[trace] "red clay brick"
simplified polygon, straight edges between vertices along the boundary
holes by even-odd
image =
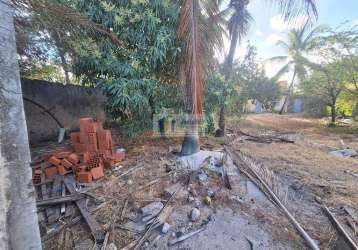
[[[92,182],[92,174],[89,172],[81,172],[77,173],[77,179],[79,182],[86,183]]]
[[[84,131],[81,131],[80,134],[80,143],[85,144],[89,143],[88,133]]]
[[[97,151],[97,145],[93,144],[86,144],[86,151],[93,152]]]
[[[84,153],[86,150],[86,144],[76,143],[72,146],[74,146],[74,149],[76,153]]]
[[[74,132],[70,133],[70,139],[72,143],[80,143],[80,132]]]
[[[70,154],[67,158],[67,160],[73,164],[78,164],[80,161],[80,156],[78,155],[79,154],[74,153]]]
[[[92,176],[92,177],[94,180],[104,177],[104,174],[103,167],[102,166],[98,167],[92,168],[90,172],[91,172]]]
[[[61,165],[57,167],[58,172],[60,175],[64,175],[67,174],[67,171],[64,166]]]
[[[80,128],[81,132],[87,132],[88,128],[88,125],[89,127],[92,122],[93,124],[93,119],[91,118],[82,118],[79,120]]]
[[[89,141],[90,144],[94,144],[97,145],[97,133],[88,133],[88,137]]]
[[[60,152],[56,152],[52,155],[55,156],[57,158],[61,159],[65,158],[73,152],[71,151],[58,151]]]
[[[71,169],[73,165],[71,162],[66,159],[64,159],[61,161],[61,165],[65,167],[67,169]]]
[[[45,169],[45,174],[47,178],[50,178],[58,174],[58,170],[56,166],[51,166],[53,167],[49,167]]]
[[[91,133],[95,133],[99,130],[99,126],[98,122],[92,122],[91,124],[90,122],[87,126],[87,128],[86,132]]]
[[[49,162],[54,165],[57,166],[59,166],[61,164],[61,160],[54,156],[52,156],[48,159],[48,163]]]

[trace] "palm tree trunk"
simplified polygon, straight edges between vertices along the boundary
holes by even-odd
[[[186,130],[184,138],[181,149],[181,155],[190,155],[196,153],[200,151],[199,132],[199,120],[193,117],[190,117],[186,122]]]
[[[232,36],[230,44],[230,49],[224,65],[224,73],[225,79],[227,82],[230,78],[232,73],[233,63],[234,56],[238,41],[238,29],[236,28],[233,33]],[[224,93],[224,100],[222,104],[221,103],[219,118],[219,133],[217,133],[218,138],[219,137],[224,137],[226,134],[226,127],[225,110],[226,112],[225,103],[226,96]]]
[[[1,0],[0,5],[0,113],[0,202],[0,249],[42,249],[37,217],[34,188],[32,184],[32,171],[30,167],[30,155],[27,130],[23,104],[19,70],[16,58],[17,56],[16,52],[15,33],[13,18],[14,11],[10,0]]]
[[[293,89],[294,81],[297,73],[295,68],[294,70],[294,73],[289,87],[287,95],[285,97],[284,102],[279,112],[280,115],[282,115],[288,102],[289,98],[289,96],[290,96]]]

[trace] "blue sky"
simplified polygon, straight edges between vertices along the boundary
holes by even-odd
[[[254,19],[249,33],[245,40],[237,49],[236,54],[236,58],[241,57],[245,54],[245,49],[247,45],[246,41],[249,40],[251,44],[255,45],[258,49],[258,54],[260,58],[264,60],[276,55],[284,55],[284,51],[276,45],[277,40],[285,40],[286,34],[290,27],[290,25],[284,22],[281,17],[280,13],[277,8],[266,0],[252,0],[249,6],[249,10]],[[358,0],[316,0],[319,18],[318,19],[317,24],[324,24],[332,27],[336,27],[340,24],[346,21],[352,21],[358,24]],[[269,76],[277,69],[266,69],[273,72],[266,72]],[[297,17],[297,24],[304,18],[302,17]]]

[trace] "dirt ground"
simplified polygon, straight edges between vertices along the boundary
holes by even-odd
[[[129,141],[123,141],[119,136],[115,136],[115,143],[126,149],[126,159],[113,169],[106,172],[105,179],[81,187],[97,199],[88,199],[88,209],[109,235],[109,242],[121,250],[142,237],[144,231],[139,232],[132,228],[124,227],[130,223],[137,223],[140,208],[154,201],[168,202],[172,209],[166,221],[172,226],[168,234],[161,233],[160,228],[153,230],[142,246],[146,249],[308,249],[305,243],[285,216],[244,176],[237,171],[238,188],[230,190],[224,187],[222,179],[216,172],[207,171],[208,180],[200,180],[197,172],[184,171],[179,167],[178,158],[176,154],[180,149],[181,138],[154,138],[149,131]],[[319,119],[309,119],[295,115],[286,115],[261,114],[247,116],[239,120],[228,119],[228,139],[201,138],[202,150],[223,150],[223,144],[230,142],[231,146],[250,156],[274,172],[286,195],[285,202],[287,207],[307,232],[319,245],[321,249],[346,249],[321,208],[322,203],[328,206],[335,214],[348,232],[354,235],[353,231],[346,225],[346,208],[356,216],[358,205],[358,178],[351,173],[358,173],[358,158],[341,158],[328,154],[331,150],[342,147],[341,138],[346,146],[358,150],[358,139],[356,135],[324,127]],[[81,220],[55,236],[43,242],[44,249],[63,249],[64,232],[70,231],[70,245],[76,249],[99,249],[93,241],[85,222]],[[248,140],[238,130],[254,135],[262,136],[273,135],[292,139],[296,143],[285,143],[281,142],[263,143]],[[178,244],[168,245],[170,240],[204,227],[204,231]],[[182,187],[170,203],[164,191],[168,187],[179,183]],[[199,221],[191,222],[188,215],[194,207],[198,207],[201,213]],[[61,218],[61,223],[67,225],[70,220],[78,215],[78,213],[66,218]],[[52,226],[41,222],[42,231],[46,232]],[[210,192],[212,201],[209,205],[203,200]],[[33,155],[41,153],[41,146],[32,150]],[[80,247],[87,240],[88,244]]]

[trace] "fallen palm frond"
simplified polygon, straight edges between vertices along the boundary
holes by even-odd
[[[279,207],[281,211],[285,214],[300,234],[306,241],[309,247],[315,250],[319,250],[319,248],[315,242],[307,233],[292,215],[287,209],[283,203],[280,197],[284,197],[279,185],[271,171],[267,169],[264,165],[257,163],[251,158],[247,156],[241,152],[235,151],[229,148],[230,147],[225,147],[225,151],[229,154],[234,163],[239,169],[243,173],[260,188],[263,192],[275,205]]]

